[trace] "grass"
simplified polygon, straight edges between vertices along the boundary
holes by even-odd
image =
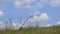
[[[43,27],[33,28],[29,28],[22,30],[16,31],[18,30],[2,30],[1,29],[0,34],[60,34],[60,26],[54,26],[50,27]]]

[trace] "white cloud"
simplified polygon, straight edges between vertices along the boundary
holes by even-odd
[[[18,23],[14,23],[10,24],[9,22],[1,21],[0,22],[0,28],[1,30],[6,28],[7,29],[11,29],[18,30],[19,29],[21,25]]]
[[[24,26],[26,26],[30,24],[31,26],[35,26],[36,24],[34,23],[38,22],[47,21],[50,19],[47,13],[42,13],[41,15],[39,11],[37,11],[33,13],[32,17],[28,19],[28,20]]]
[[[25,8],[34,10],[42,8],[42,4],[39,2],[38,2],[33,5],[29,4],[25,5]]]
[[[15,7],[20,7],[24,4],[28,4],[32,2],[35,2],[37,0],[16,0],[15,3]]]
[[[39,25],[39,27],[48,27],[53,26],[51,24],[48,24],[44,25]]]
[[[45,3],[52,7],[58,7],[60,4],[60,0],[40,0],[40,1],[42,4]]]
[[[37,11],[33,14],[33,17],[29,19],[27,22],[23,27],[28,27],[29,24],[27,24],[28,22],[31,22],[32,23],[32,22],[36,22],[36,21],[45,21],[45,20],[49,20],[49,17],[48,17],[47,13],[42,13],[41,15],[38,11]],[[0,20],[0,28],[3,29],[6,27],[9,29],[10,27],[13,29],[13,27],[14,27],[15,30],[18,30],[22,24],[24,23],[20,24],[20,23],[13,23],[13,24],[10,24],[9,22],[7,23],[4,22],[4,21],[1,22]],[[50,26],[50,25],[47,25],[47,26]],[[40,14],[40,15],[39,14]],[[32,24],[33,25],[33,24]],[[13,25],[13,26],[12,26]]]
[[[9,23],[5,21],[0,21],[0,29],[6,29],[4,28],[9,29],[13,29],[13,28],[12,24]]]
[[[51,24],[47,24],[46,27],[48,27],[53,26]]]
[[[60,5],[60,0],[50,0],[49,3],[50,6],[52,7],[56,7]]]
[[[15,7],[21,8],[19,7],[24,7],[28,9],[30,9],[41,8],[42,6],[43,5],[39,2],[35,3],[35,5],[31,5],[31,3],[37,1],[35,0],[16,0],[14,6],[15,4]]]
[[[13,23],[14,29],[17,30],[20,28],[21,24],[19,23]]]
[[[38,13],[39,12],[35,12],[32,18],[31,18],[28,20],[32,22],[41,21],[45,21],[50,19],[48,15],[46,14],[48,13],[43,13],[39,15]],[[36,15],[37,13],[38,15]]]
[[[54,25],[60,25],[60,21],[59,21]]]
[[[0,21],[0,29],[4,29],[6,24],[2,21]]]
[[[15,7],[21,7],[22,3],[20,1],[16,1],[15,3]]]
[[[48,13],[44,13],[40,14],[40,16],[34,16],[34,19],[42,21],[48,20],[49,18],[47,14]]]
[[[48,20],[49,19],[49,15],[48,17],[47,13],[42,13],[40,17],[42,21],[43,20]]]
[[[0,17],[4,15],[4,14],[1,10],[0,13]]]
[[[34,2],[37,0],[21,0],[25,3],[29,3]]]

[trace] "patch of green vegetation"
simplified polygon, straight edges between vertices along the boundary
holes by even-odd
[[[53,26],[49,27],[43,27],[31,28],[33,27],[22,30],[16,31],[18,30],[2,30],[1,29],[0,34],[60,34],[60,26]]]

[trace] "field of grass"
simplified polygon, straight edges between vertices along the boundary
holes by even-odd
[[[16,31],[18,30],[2,30],[1,29],[0,34],[60,34],[60,26],[54,26],[50,27],[41,27],[33,28],[29,28],[22,30]]]

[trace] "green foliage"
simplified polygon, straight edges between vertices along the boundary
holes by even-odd
[[[17,31],[19,30],[2,30],[1,29],[0,34],[60,34],[60,26],[52,26],[50,27],[41,27],[35,28],[31,27],[30,29],[30,27],[26,29],[22,30]]]

